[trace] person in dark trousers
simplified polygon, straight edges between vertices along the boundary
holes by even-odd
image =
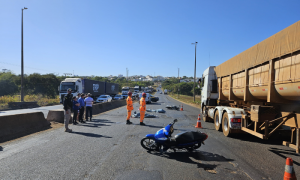
[[[72,89],[70,88],[67,90],[68,94],[64,97],[65,99],[64,98],[64,102],[63,106],[64,104],[65,116],[64,122],[65,126],[65,132],[72,132],[72,130],[68,127],[71,116],[71,110],[73,105],[72,100]]]
[[[77,120],[76,122],[78,115],[77,117],[80,108],[80,104],[77,100],[77,97],[73,97],[73,125],[79,124],[77,122]]]
[[[80,103],[79,116],[79,122],[84,123],[86,122],[84,120],[83,122],[83,117],[85,105],[84,98],[85,95],[83,94],[81,94],[81,96],[78,101]]]
[[[88,94],[88,96],[89,97],[85,98],[86,110],[86,121],[88,121],[88,117],[90,117],[90,121],[92,121],[92,106],[94,101],[92,97],[91,98],[92,94]]]

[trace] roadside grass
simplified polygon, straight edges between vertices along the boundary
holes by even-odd
[[[40,94],[36,94],[38,95],[28,95],[24,96],[24,101],[27,102],[31,102],[36,101],[39,106],[44,106],[55,105],[60,104],[59,100],[59,96],[56,96],[56,98],[49,98],[44,96]],[[20,102],[20,95],[9,95],[7,96],[0,96],[0,109],[9,109],[8,104],[8,103],[13,102]]]
[[[193,99],[194,101],[193,96],[181,95],[179,93],[179,98],[177,98],[177,94],[169,93],[168,95],[173,98],[180,101],[190,104],[194,105],[200,108],[201,104],[201,98],[198,96],[195,97],[195,101],[194,103]]]

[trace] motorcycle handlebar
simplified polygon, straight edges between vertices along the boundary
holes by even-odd
[[[176,124],[174,123],[179,121],[177,119],[174,119],[173,124]]]

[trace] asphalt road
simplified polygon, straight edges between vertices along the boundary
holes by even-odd
[[[194,128],[200,109],[184,105],[184,111],[167,110],[165,105],[177,105],[182,104],[165,95],[157,94],[160,99],[157,103],[147,105],[147,109],[157,109],[162,108],[166,110],[165,114],[156,114],[158,118],[145,119],[146,127],[139,126],[139,119],[132,119],[133,125],[126,125],[126,108],[122,107],[93,117],[93,121],[75,126],[71,125],[74,133],[65,133],[63,128],[54,129],[6,143],[0,144],[0,179],[125,179],[152,179],[277,179],[283,178],[286,157],[293,157],[296,174],[299,179],[299,173],[300,157],[291,149],[280,145],[281,141],[276,138],[268,141],[262,140],[247,134],[240,134],[231,138],[225,137],[222,133],[215,130],[213,123],[202,123],[202,131],[208,134],[208,138],[198,150],[192,153],[184,152],[150,153],[141,147],[140,141],[146,134],[153,133],[165,126],[175,118],[179,120],[175,125],[175,134],[189,130],[199,130]],[[135,111],[139,105],[134,104]]]

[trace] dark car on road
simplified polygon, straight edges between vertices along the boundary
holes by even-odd
[[[156,102],[159,101],[159,97],[156,97],[151,95],[151,100],[152,102]]]

